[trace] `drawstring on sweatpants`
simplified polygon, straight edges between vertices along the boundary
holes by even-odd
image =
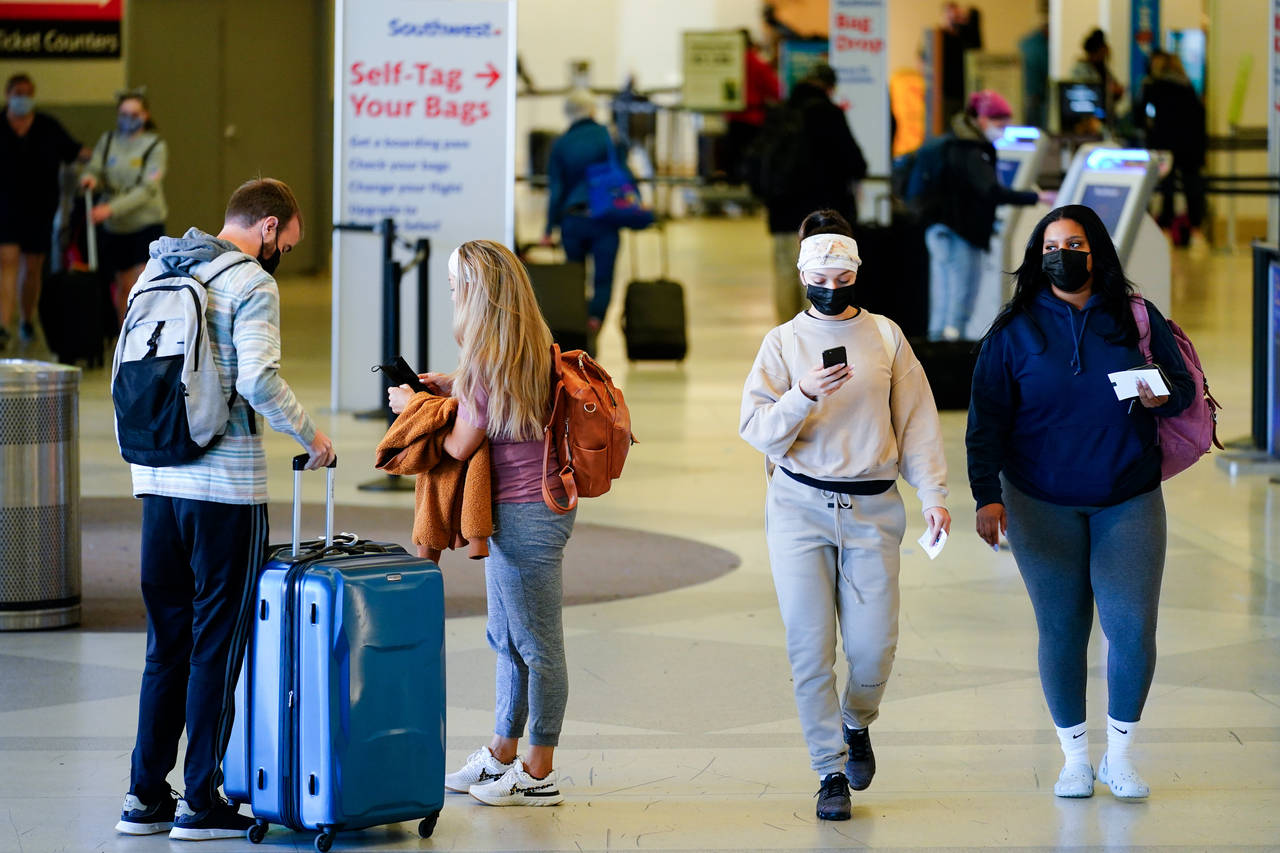
[[[852,509],[853,503],[853,496],[824,490],[822,494],[828,501],[828,508],[834,508],[835,524],[835,534],[837,550],[837,573],[848,585],[853,592],[857,603],[861,604],[865,603],[860,592],[850,576],[845,573],[843,557],[843,535],[841,517],[841,509]]]

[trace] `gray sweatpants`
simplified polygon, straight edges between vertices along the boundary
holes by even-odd
[[[875,720],[892,667],[898,634],[900,547],[906,526],[905,509],[896,485],[883,494],[872,496],[837,495],[803,485],[776,469],[767,494],[766,531],[773,577],[784,626],[798,712],[814,769],[822,776],[843,771],[847,752],[841,724],[863,729]],[[837,697],[835,670],[837,627],[844,647],[849,671],[843,697]]]
[[[1110,507],[1076,507],[1056,505],[1028,496],[1002,478],[1010,544],[1035,612],[1039,634],[1038,661],[1043,690],[1055,726],[1067,728],[1086,721],[1087,648],[1096,604],[1102,629],[1109,643],[1107,670],[1109,716],[1119,721],[1139,721],[1155,670],[1157,613],[1167,541],[1165,506],[1160,488]]]
[[[554,514],[541,500],[528,503],[499,503],[494,505],[494,533],[490,539],[490,554],[485,563],[488,617],[487,640],[497,655],[495,733],[502,737],[521,738],[528,720],[530,744],[537,746],[557,746],[569,693],[562,624],[562,554],[572,532],[576,511],[563,516]]]

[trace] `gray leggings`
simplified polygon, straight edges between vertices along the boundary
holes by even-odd
[[[562,624],[562,554],[572,532],[576,511],[563,516],[554,514],[541,500],[528,503],[499,503],[494,505],[495,532],[490,539],[490,554],[485,563],[488,617],[487,640],[497,655],[495,733],[501,737],[522,738],[527,720],[532,746],[557,746],[569,693]]]
[[[1117,720],[1138,722],[1155,672],[1157,612],[1167,540],[1165,506],[1160,488],[1110,507],[1073,507],[1056,505],[1027,496],[1005,480],[1003,484],[1008,523],[1008,537],[1035,612],[1039,633],[1038,662],[1043,689],[1055,726],[1070,727],[1086,721],[1087,646],[1093,623],[1093,607],[1096,600],[1100,624],[1109,644],[1107,671],[1109,715]]]

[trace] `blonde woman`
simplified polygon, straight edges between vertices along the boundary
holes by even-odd
[[[494,532],[485,566],[488,609],[487,639],[497,655],[495,733],[489,743],[470,755],[461,769],[445,776],[445,787],[495,806],[550,806],[562,802],[552,759],[560,734],[568,692],[562,621],[562,557],[577,514],[556,515],[543,502],[543,426],[549,415],[552,336],[540,313],[523,265],[507,248],[488,240],[464,242],[448,259],[449,281],[454,307],[454,334],[460,346],[459,366],[453,374],[427,373],[420,378],[434,391],[459,398],[458,418],[444,442],[445,451],[458,460],[469,459],[487,437],[491,447]],[[388,390],[392,410],[399,413],[414,393],[406,385]],[[517,751],[527,721],[530,747],[522,759]]]

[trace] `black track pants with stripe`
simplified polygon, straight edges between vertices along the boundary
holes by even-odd
[[[166,778],[175,765],[180,737],[185,726],[188,738],[184,767],[185,799],[193,811],[204,811],[217,801],[221,775],[220,763],[232,726],[234,688],[249,635],[256,573],[265,560],[268,534],[266,505],[236,505],[147,495],[143,497],[141,584],[148,622],[146,661],[140,692],[138,730],[131,768],[131,792],[149,806],[170,790]]]

